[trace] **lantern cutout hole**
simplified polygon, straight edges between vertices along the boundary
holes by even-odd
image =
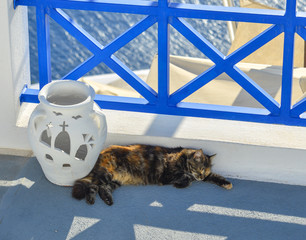
[[[88,151],[87,145],[85,144],[84,144],[80,146],[77,151],[75,157],[77,160],[81,160],[84,161],[87,155]]]
[[[53,157],[51,155],[47,154],[45,155],[45,159],[49,162],[53,163]]]
[[[72,166],[69,164],[64,164],[62,165],[63,169],[68,169]]]
[[[65,129],[69,125],[65,124],[65,120],[62,124],[58,126],[62,127],[62,130],[58,135],[55,140],[54,147],[59,150],[64,152],[69,155],[70,153],[71,146],[70,137],[68,133]]]
[[[57,116],[64,115],[60,112],[53,111],[53,113]]]
[[[41,135],[40,138],[40,142],[47,145],[49,147],[51,147],[51,132],[48,130],[44,130]]]
[[[81,115],[76,115],[78,116],[72,116],[73,119],[78,120],[79,118],[83,118],[82,117]]]

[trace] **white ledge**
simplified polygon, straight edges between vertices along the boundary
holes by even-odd
[[[278,147],[283,148],[302,149],[306,150],[305,138],[306,134],[306,127],[300,127],[268,124],[212,119],[189,117],[151,114],[108,110],[103,110],[107,117],[109,133],[126,135],[141,136],[156,136],[169,138],[195,140],[206,140],[233,143],[246,144],[259,146]]]

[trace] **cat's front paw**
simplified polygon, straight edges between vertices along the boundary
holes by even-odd
[[[214,173],[210,173],[203,181],[212,183],[217,185],[223,188],[228,190],[232,189],[233,186],[232,183],[227,180],[223,177],[219,175]]]
[[[106,204],[110,206],[113,205],[113,201],[112,197],[107,196],[103,199]]]
[[[113,200],[111,192],[107,187],[101,186],[99,190],[99,195],[102,200],[108,205],[110,206],[113,205]]]
[[[228,190],[232,189],[233,186],[232,183],[227,183],[220,186]]]
[[[95,202],[95,197],[89,196],[90,195],[86,196],[86,203],[90,204],[88,205],[93,205]]]
[[[86,202],[91,205],[93,205],[95,202],[96,195],[98,191],[98,186],[93,184],[92,183],[89,187],[88,194],[86,196]]]

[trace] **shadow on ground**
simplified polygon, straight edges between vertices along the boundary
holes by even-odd
[[[106,205],[98,198],[95,205],[89,206],[83,201],[79,201],[71,198],[71,188],[56,186],[46,180],[37,161],[34,157],[28,163],[19,177],[35,182],[29,189],[23,185],[10,187],[3,199],[0,208],[0,239],[4,240],[69,239],[125,239],[257,239],[305,239],[306,229],[306,187],[238,180],[233,179],[234,188],[229,191],[207,183],[196,183],[186,189],[176,189],[170,186],[133,186],[121,187],[114,192],[114,205],[110,207]]]

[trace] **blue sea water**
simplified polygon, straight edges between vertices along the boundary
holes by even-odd
[[[69,16],[104,46],[146,16],[139,15],[98,12],[94,11],[64,10]],[[90,51],[83,46],[59,25],[54,20],[50,19],[51,64],[52,75],[52,79],[60,79],[92,55]],[[128,44],[114,54],[124,63],[133,70],[148,69],[154,56],[157,52],[157,25],[155,24]],[[193,19],[185,19],[217,48],[225,55],[230,47],[230,39],[228,35],[227,23],[223,21],[216,21]],[[194,57],[206,57],[179,33],[170,26],[170,54]],[[35,8],[30,6],[28,11],[29,21],[30,54],[31,70],[31,78],[33,83],[38,82],[38,67],[37,46]],[[175,2],[215,5],[222,5],[222,0],[175,0]],[[104,64],[102,63],[86,74],[91,75],[113,72]],[[276,8],[284,9],[285,4],[285,0],[261,0],[260,2]],[[299,1],[297,6],[304,11],[306,4]],[[239,1],[235,0],[234,3],[237,7]]]

